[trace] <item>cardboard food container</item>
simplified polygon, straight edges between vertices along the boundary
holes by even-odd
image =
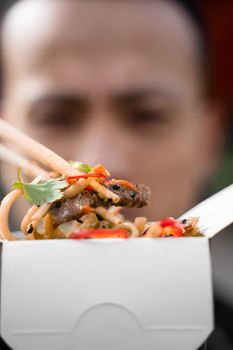
[[[147,238],[135,239],[107,239],[75,241],[71,240],[19,241],[11,242],[5,241],[1,243],[1,334],[5,342],[14,350],[144,350],[195,350],[206,340],[213,329],[213,302],[209,240],[205,237],[184,237],[156,239]]]

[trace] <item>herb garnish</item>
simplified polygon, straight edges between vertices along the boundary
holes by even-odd
[[[68,183],[63,179],[50,179],[45,182],[41,182],[41,178],[40,176],[36,178],[30,183],[23,182],[21,176],[21,172],[19,168],[18,173],[18,181],[13,184],[13,189],[22,189],[24,194],[25,199],[29,202],[38,206],[47,203],[51,203],[62,198],[64,194],[60,191],[68,187]]]

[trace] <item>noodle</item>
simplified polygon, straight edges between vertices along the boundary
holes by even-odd
[[[51,203],[47,203],[43,204],[40,208],[39,207],[32,217],[32,222],[31,222],[33,229],[37,224],[45,215],[48,211],[51,206]]]
[[[32,218],[32,222],[35,224],[43,218],[50,208],[51,207],[51,203],[47,203],[43,204],[41,207],[40,206],[37,210],[33,215]]]
[[[139,232],[136,226],[132,223],[128,221],[124,222],[123,222],[120,224],[115,226],[114,228],[117,229],[124,229],[128,231],[129,231],[131,239],[132,238],[140,237],[139,236]]]
[[[9,228],[9,215],[11,208],[15,202],[22,194],[22,190],[21,189],[18,189],[11,191],[2,201],[0,208],[0,228],[1,238],[11,241],[17,240],[16,239],[12,234]]]
[[[152,224],[147,231],[145,235],[147,237],[151,237],[156,238],[154,237],[159,237],[162,231],[162,229],[160,225],[158,225],[160,224],[156,222]]]
[[[44,219],[44,227],[45,233],[50,232],[52,232],[53,228],[53,220],[51,215],[49,214],[47,214]]]
[[[147,218],[145,217],[138,217],[136,218],[135,219],[134,224],[136,227],[138,231],[138,236],[141,236],[143,233],[145,229],[145,226],[147,222]]]
[[[64,198],[72,198],[74,197],[81,192],[90,184],[91,180],[89,179],[79,179],[75,184],[71,186],[67,189],[64,192]]]
[[[121,215],[122,207],[116,207],[112,206],[109,210],[110,213],[117,216]]]
[[[97,217],[94,213],[90,213],[86,215],[85,214],[85,219],[82,224],[81,224],[79,228],[81,229],[84,228],[94,228],[98,227],[99,223],[99,221]],[[82,221],[82,218],[81,219]]]
[[[115,225],[117,225],[123,222],[122,221],[122,220],[110,213],[109,211],[102,207],[99,207],[95,209],[95,212],[104,219]]]
[[[91,181],[90,185],[102,198],[109,199],[111,198],[113,202],[115,204],[119,202],[120,198],[119,196],[109,190],[108,189],[97,182],[95,181]]]
[[[28,211],[24,218],[23,219],[21,225],[21,231],[26,234],[27,234],[27,230],[29,225],[32,221],[32,217],[38,209],[39,208],[35,205],[33,205]]]

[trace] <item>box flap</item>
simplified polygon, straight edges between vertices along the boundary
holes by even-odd
[[[159,240],[148,239],[114,240],[15,242],[4,242],[2,274],[2,319],[1,330],[4,338],[15,350],[64,349],[100,350],[119,349],[123,350],[136,349],[174,349],[174,341],[179,350],[192,350],[202,344],[213,328],[212,305],[212,293],[210,263],[208,239],[204,238],[168,238]]]

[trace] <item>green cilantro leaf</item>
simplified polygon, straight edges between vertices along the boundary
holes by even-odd
[[[51,203],[62,198],[64,194],[60,191],[68,186],[66,180],[59,180],[51,179],[43,183],[40,183],[41,179],[40,177],[36,178],[33,182],[29,183],[22,182],[20,171],[18,173],[18,181],[13,184],[13,189],[22,189],[24,194],[25,199],[29,202],[38,206],[39,206],[45,203]]]
[[[69,161],[69,164],[74,168],[85,173],[87,173],[91,172],[92,168],[90,165],[75,161]]]

